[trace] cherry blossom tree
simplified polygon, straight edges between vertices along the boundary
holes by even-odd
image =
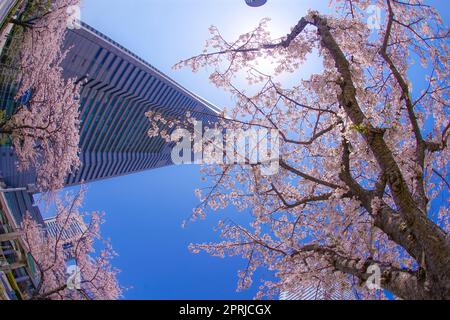
[[[450,254],[448,194],[449,188],[448,175],[449,97],[448,32],[435,9],[418,0],[333,1],[337,13],[328,16],[311,10],[282,39],[271,39],[266,18],[252,31],[244,34],[234,41],[226,41],[215,26],[210,29],[212,36],[202,54],[180,62],[176,67],[189,66],[194,72],[202,68],[214,69],[209,79],[217,86],[230,92],[235,97],[235,106],[218,117],[225,129],[261,127],[278,130],[280,137],[279,173],[269,176],[261,174],[262,163],[204,165],[202,169],[206,180],[212,183],[210,187],[197,190],[201,203],[194,211],[192,218],[204,218],[207,208],[217,210],[232,204],[241,210],[250,210],[254,219],[248,226],[224,218],[219,225],[223,242],[191,245],[192,252],[205,251],[215,256],[238,255],[248,260],[246,269],[239,272],[241,289],[250,287],[255,269],[261,267],[274,271],[277,281],[265,281],[257,297],[312,286],[330,286],[337,282],[342,282],[355,289],[361,298],[385,298],[385,290],[370,290],[365,284],[372,279],[374,267],[380,269],[380,287],[402,299],[450,299]],[[182,120],[170,120],[170,127],[152,112],[152,128],[149,134],[168,134],[171,127],[181,125]],[[385,18],[374,31],[369,28],[366,10],[374,3]],[[318,54],[324,67],[309,77],[301,73],[312,54]],[[411,66],[417,60],[424,79],[410,76]],[[262,72],[259,63],[265,60],[273,62],[273,72]],[[245,88],[239,88],[242,76],[249,82]],[[288,86],[285,77],[296,78],[296,83]]]
[[[22,224],[22,238],[36,264],[39,281],[34,295],[31,299],[40,300],[44,299],[73,300],[107,300],[116,299],[121,296],[122,289],[119,285],[117,279],[118,270],[111,266],[111,260],[116,254],[108,241],[104,240],[104,247],[98,254],[94,249],[94,243],[102,240],[100,232],[100,225],[104,222],[103,218],[104,214],[97,212],[87,214],[79,211],[83,198],[84,192],[80,191],[76,196],[66,193],[65,198],[57,198],[55,203],[56,211],[56,216],[51,226],[52,230],[48,230],[27,215]],[[68,274],[68,264],[74,264],[73,274]],[[86,218],[90,218],[88,225],[84,222]]]
[[[1,124],[0,129],[1,133],[10,135],[18,158],[18,166],[20,170],[32,169],[36,171],[37,181],[37,187],[43,191],[58,189],[62,187],[66,176],[79,166],[78,148],[79,140],[79,99],[80,83],[76,83],[75,79],[65,79],[60,65],[64,59],[67,51],[63,51],[63,42],[69,17],[68,7],[79,4],[79,0],[55,0],[53,1],[32,1],[28,3],[30,13],[25,14],[22,20],[12,20],[18,27],[24,29],[20,33],[20,51],[17,65],[19,72],[19,84],[16,94],[17,106],[11,118]]]

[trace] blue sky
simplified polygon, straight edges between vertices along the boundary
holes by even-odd
[[[189,224],[185,230],[180,225],[197,203],[193,190],[200,184],[199,166],[173,166],[89,184],[84,209],[106,211],[108,220],[102,229],[103,236],[110,237],[119,257],[114,260],[114,265],[123,271],[118,278],[123,286],[133,286],[125,294],[126,299],[250,299],[254,297],[259,281],[249,291],[236,293],[237,278],[236,271],[245,267],[246,262],[238,258],[218,259],[205,254],[193,255],[187,249],[188,243],[213,241],[218,238],[212,229],[219,218],[230,217],[241,220],[247,219],[248,215],[236,213],[234,208],[229,208],[219,214],[211,214],[207,220]],[[192,74],[190,70],[173,71],[171,67],[180,60],[201,52],[205,41],[209,37],[208,29],[209,25],[217,25],[226,38],[232,39],[255,26],[263,16],[272,18],[271,27],[275,36],[285,35],[310,6],[324,12],[329,1],[271,0],[262,8],[248,8],[242,0],[84,0],[81,13],[83,20],[140,56],[184,86],[220,107],[231,106],[232,102],[228,95],[209,84],[207,71]],[[317,65],[305,66],[311,72]],[[437,1],[442,10],[444,1]],[[258,275],[271,277],[263,271]]]

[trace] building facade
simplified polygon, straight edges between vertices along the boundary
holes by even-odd
[[[159,110],[168,116],[183,117],[188,111],[205,123],[216,120],[215,116],[219,110],[210,103],[188,91],[152,66],[115,42],[86,24],[82,24],[81,28],[69,31],[66,40],[66,45],[71,48],[63,66],[68,77],[75,77],[81,81],[85,81],[82,91],[80,104],[81,120],[80,142],[82,166],[78,172],[66,180],[68,185],[108,178],[159,167],[170,165],[171,145],[166,143],[160,138],[149,138],[147,134],[150,124],[149,119],[143,114],[150,110]]]
[[[71,219],[69,224],[63,230],[60,226],[56,220],[56,217],[53,217],[44,219],[44,223],[48,236],[53,237],[60,237],[63,244],[75,242],[79,240],[83,235],[87,229],[87,228],[84,222]]]
[[[39,209],[31,203],[32,199],[31,195],[21,192],[0,192],[0,300],[16,300],[29,299],[33,294],[39,282],[39,273],[33,258],[22,241],[20,235],[20,224],[24,214],[28,211],[37,221],[41,221]]]
[[[172,146],[158,137],[149,138],[147,133],[151,123],[144,113],[150,110],[157,110],[170,117],[184,117],[187,111],[206,124],[216,120],[219,109],[186,89],[134,54],[111,39],[86,24],[81,23],[81,28],[68,30],[65,41],[65,48],[70,49],[62,66],[66,77],[75,78],[83,83],[80,101],[80,157],[82,165],[77,172],[67,178],[66,185],[74,185],[128,174],[172,164],[170,155]],[[9,145],[0,146],[0,173],[9,187],[28,186],[33,183],[35,178],[32,172],[16,172],[14,152]],[[10,106],[13,94],[7,94],[12,86],[7,86],[6,92],[0,92],[0,105]]]
[[[346,281],[337,281],[330,285],[325,285],[321,284],[313,285],[302,287],[298,287],[297,289],[289,291],[285,291],[280,294],[280,300],[356,300],[356,296],[351,285]]]
[[[67,225],[63,228],[61,228],[61,224],[56,221],[56,217],[53,217],[44,219],[44,223],[47,236],[54,238],[60,238],[61,243],[64,249],[68,251],[78,242],[82,239],[87,230],[86,224],[82,221],[71,218]]]

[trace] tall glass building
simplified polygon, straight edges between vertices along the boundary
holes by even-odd
[[[80,132],[81,166],[77,172],[67,178],[66,184],[71,185],[128,174],[171,164],[171,145],[166,143],[160,138],[149,138],[147,132],[150,127],[149,119],[143,114],[150,110],[158,110],[171,117],[183,117],[188,111],[204,123],[215,121],[219,109],[210,103],[189,91],[131,52],[111,39],[86,24],[81,23],[81,28],[68,31],[65,42],[65,47],[70,49],[63,65],[65,76],[74,77],[83,83],[80,102],[81,127]],[[1,163],[0,172],[7,185],[17,187],[33,183],[33,173],[19,173],[15,169],[15,159],[12,147],[2,146],[0,152]]]

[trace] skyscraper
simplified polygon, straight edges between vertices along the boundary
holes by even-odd
[[[83,82],[80,101],[80,158],[82,164],[78,171],[66,179],[66,185],[73,185],[127,174],[172,164],[170,156],[172,147],[159,137],[149,139],[147,132],[151,124],[144,113],[150,110],[157,110],[170,117],[184,117],[188,111],[196,118],[206,123],[217,120],[215,116],[220,110],[210,103],[189,91],[149,64],[116,42],[86,24],[81,23],[81,28],[68,31],[64,45],[69,51],[63,63],[64,76],[74,78]],[[1,161],[0,173],[7,185],[13,187],[26,186],[34,182],[33,172],[16,172],[14,152],[10,146],[2,146],[0,152]],[[5,97],[4,93],[0,99],[11,100],[14,94]],[[0,105],[7,106],[12,104],[3,101]]]
[[[246,4],[252,7],[258,7],[263,5],[268,1],[266,0],[245,0]]]
[[[147,134],[150,124],[144,113],[151,109],[160,111],[169,116],[183,117],[188,111],[204,122],[213,121],[219,110],[210,103],[190,92],[155,68],[128,50],[86,24],[82,24],[80,29],[71,30],[66,37],[66,46],[72,47],[63,65],[67,76],[74,77],[86,82],[83,87],[80,100],[81,123],[80,140],[82,166],[75,175],[68,177],[67,181],[68,185],[122,175],[171,164],[171,146],[159,138],[149,138]]]

